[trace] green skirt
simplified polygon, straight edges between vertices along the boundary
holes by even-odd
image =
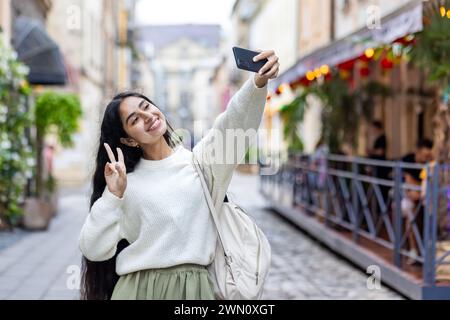
[[[111,300],[214,300],[214,288],[213,283],[205,266],[194,264],[182,264],[166,268],[159,268],[142,270],[120,276],[114,288]]]

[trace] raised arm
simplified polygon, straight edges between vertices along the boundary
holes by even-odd
[[[267,93],[267,81],[277,76],[279,64],[278,59],[272,51],[265,51],[256,56],[261,59],[268,58],[268,62],[261,70],[263,74],[252,74],[243,85],[233,96],[229,102],[226,110],[216,118],[212,128],[196,145],[193,149],[193,153],[200,162],[203,167],[207,167],[211,170],[214,182],[213,183],[220,185],[223,190],[227,188],[231,179],[233,171],[243,159],[248,148],[254,141],[263,116]]]
[[[123,237],[121,233],[120,222],[123,216],[123,212],[122,208],[123,202],[123,196],[127,185],[126,168],[124,162],[124,157],[120,148],[117,148],[118,156],[118,162],[116,159],[109,145],[105,143],[105,148],[108,154],[110,161],[105,164],[104,174],[107,185],[101,197],[94,202],[83,226],[79,238],[79,247],[84,256],[89,260],[94,261],[102,261],[107,260],[114,256],[118,243]]]

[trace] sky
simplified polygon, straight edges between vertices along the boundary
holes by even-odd
[[[138,24],[170,24],[193,23],[221,24],[227,30],[230,19],[231,8],[236,0],[138,0],[136,7],[136,19]]]

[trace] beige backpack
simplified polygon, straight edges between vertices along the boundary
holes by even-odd
[[[271,247],[266,237],[256,224],[239,206],[232,202],[224,202],[219,213],[214,206],[212,198],[206,183],[199,164],[193,159],[194,165],[199,175],[205,196],[218,232],[218,238],[214,260],[208,267],[208,272],[214,283],[214,288],[216,299],[223,300],[253,300],[260,299],[263,291],[263,286],[271,264]]]

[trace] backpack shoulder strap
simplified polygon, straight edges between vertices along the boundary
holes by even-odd
[[[195,155],[192,156],[192,161],[195,168],[199,176],[204,194],[214,222],[218,233],[219,239],[224,249],[225,255],[228,256],[228,252],[227,248],[224,243],[223,240],[222,232],[219,227],[217,211],[214,204],[210,193],[208,188],[203,174],[200,165],[197,161],[195,157]]]

